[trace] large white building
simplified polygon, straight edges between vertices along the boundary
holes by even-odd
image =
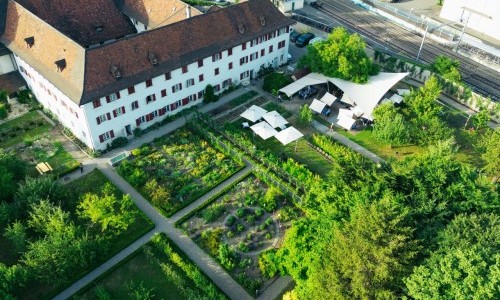
[[[289,44],[289,28],[294,22],[287,18],[267,0],[252,0],[203,14],[178,0],[86,0],[85,4],[75,0],[0,0],[0,20],[4,19],[5,23],[0,24],[0,39],[12,52],[19,71],[41,104],[52,111],[67,128],[90,148],[97,150],[105,149],[115,137],[132,135],[134,128],[145,128],[167,116],[202,102],[205,87],[210,84],[218,94],[230,86],[255,76],[262,66],[277,66],[286,62]],[[169,3],[168,10],[174,14],[165,14],[165,3]],[[176,18],[175,22],[164,20]]]

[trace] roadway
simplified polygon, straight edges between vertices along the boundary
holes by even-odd
[[[419,49],[422,38],[420,34],[404,28],[358,6],[348,0],[322,0],[323,4],[321,8],[313,8],[305,5],[304,9],[298,11],[299,14],[305,14],[309,17],[331,27],[340,26],[344,26],[349,30],[361,34],[365,39],[368,44],[375,48],[387,51],[414,59]],[[451,49],[435,42],[430,39],[426,39],[424,46],[420,55],[420,60],[426,63],[431,63],[439,55],[444,55],[452,59],[460,61],[460,66],[463,79],[474,91],[484,96],[488,96],[495,101],[500,101],[500,73],[495,71],[456,53]]]

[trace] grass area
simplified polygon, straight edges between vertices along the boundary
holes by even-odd
[[[75,299],[139,299],[130,295],[131,287],[135,287],[136,292],[141,284],[144,289],[140,295],[144,296],[144,290],[151,291],[154,296],[147,299],[193,299],[202,295],[211,299],[225,299],[221,291],[217,289],[177,247],[164,236],[154,236],[153,241],[144,246],[89,285],[72,298]],[[108,294],[109,298],[103,298],[98,295]],[[166,252],[163,248],[166,244],[170,248]],[[212,291],[211,295],[206,294],[208,288]],[[154,242],[158,238],[161,243]]]
[[[38,112],[34,111],[25,114],[17,118],[10,121],[4,123],[0,125],[0,148],[7,148],[15,145],[22,142],[25,137],[31,136],[35,136],[40,135],[50,130],[51,126]]]
[[[67,152],[59,142],[56,142],[55,145],[56,149],[56,153],[51,157],[46,160],[51,165],[53,169],[55,174],[65,174],[73,170],[78,169],[79,165],[78,161],[75,160],[71,154]]]
[[[71,213],[72,219],[76,224],[80,224],[82,220],[76,217],[75,211],[80,201],[80,197],[86,193],[97,193],[106,183],[110,182],[104,174],[97,169],[82,177],[67,184],[68,194],[70,201],[62,208]],[[134,207],[137,212],[136,219],[128,229],[112,239],[110,243],[111,246],[108,253],[99,259],[99,264],[105,261],[117,253],[137,239],[152,229],[154,225],[140,210]],[[66,283],[56,284],[47,284],[36,281],[28,282],[25,289],[16,295],[21,299],[49,299],[53,297],[77,280],[82,277],[98,265],[91,265],[79,272],[75,272],[73,277],[69,279]],[[116,195],[120,197],[124,195],[116,188]]]
[[[254,91],[250,91],[248,92],[243,94],[238,97],[235,98],[230,101],[229,104],[231,107],[235,107],[240,105],[255,97],[258,93]]]

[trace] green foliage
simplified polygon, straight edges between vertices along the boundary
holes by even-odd
[[[263,197],[259,199],[259,204],[262,208],[268,212],[272,212],[273,211],[277,208],[279,199],[283,196],[281,191],[277,188],[273,186],[270,186]]]
[[[311,123],[313,119],[313,115],[312,111],[309,107],[308,105],[303,105],[300,107],[299,114],[299,120],[301,124],[301,125],[305,126],[310,124]]]
[[[126,230],[131,225],[135,218],[135,210],[132,211],[133,203],[129,195],[123,195],[122,199],[118,199],[116,195],[116,191],[111,184],[106,183],[99,194],[88,193],[83,196],[78,208],[78,215],[83,218],[90,219],[92,223],[98,224],[101,228],[102,232],[110,231],[117,235]]]
[[[236,221],[237,220],[235,216],[231,215],[227,218],[226,222],[226,226],[232,226]]]
[[[476,129],[480,129],[488,126],[488,124],[490,121],[490,114],[489,110],[485,107],[481,107],[478,113],[474,114],[472,118],[472,121]]]
[[[206,103],[214,102],[218,100],[218,97],[215,95],[213,86],[211,85],[207,85],[205,89],[204,95],[203,98],[203,102]]]
[[[125,137],[118,137],[114,139],[111,144],[111,148],[115,149],[118,148],[125,146],[127,143],[128,145],[128,139]]]
[[[500,299],[500,255],[498,251],[500,247],[500,220],[498,215],[492,214],[474,215],[461,215],[456,217],[439,236],[438,247],[423,264],[414,269],[413,274],[405,280],[409,295],[414,299]]]
[[[384,103],[384,104],[377,106],[373,112],[373,116],[376,121],[373,127],[373,136],[377,139],[395,146],[407,144],[410,142],[411,136],[411,129],[408,125],[403,116],[392,103]]]
[[[154,290],[154,288],[149,289],[144,286],[144,282],[142,282],[136,283],[132,281],[124,286],[127,289],[130,299],[139,300],[147,300],[154,299],[155,295],[153,294]]]
[[[4,237],[6,238],[15,246],[16,252],[21,253],[26,249],[26,245],[28,241],[27,239],[26,228],[20,221],[16,221],[11,224],[5,229]]]
[[[0,89],[0,103],[7,103],[8,92],[6,90]]]
[[[443,55],[439,55],[434,61],[431,65],[431,70],[442,76],[444,78],[456,83],[461,83],[462,81],[461,75],[459,70],[460,64],[458,60],[453,60]]]
[[[494,130],[488,129],[482,136],[477,146],[480,150],[482,152],[481,157],[484,163],[483,169],[486,174],[490,176],[498,177],[500,173],[500,129],[496,129]]]
[[[222,203],[217,203],[208,207],[202,211],[202,216],[206,223],[207,222],[212,222],[216,220],[224,214],[225,210],[225,205]]]
[[[423,86],[418,89],[414,89],[408,94],[404,96],[404,100],[411,110],[417,119],[426,119],[431,118],[436,116],[440,113],[442,109],[440,105],[436,102],[441,92],[441,87],[436,77],[432,76],[425,82]]]
[[[367,55],[365,51],[366,46],[361,36],[355,33],[350,35],[345,28],[338,27],[329,35],[326,41],[315,43],[308,47],[308,52],[299,62],[299,66],[308,66],[314,72],[320,73],[330,77],[335,77],[358,83],[367,83],[369,74],[376,75],[378,68],[373,66],[372,62]]]
[[[220,242],[223,232],[222,228],[217,228],[215,229],[208,229],[202,232],[200,237],[201,245],[208,250],[211,255],[215,256],[218,254],[219,250]]]
[[[230,248],[228,244],[224,243],[221,243],[218,248],[218,256],[217,256],[222,266],[228,270],[232,270],[236,266],[235,257],[234,251]]]
[[[26,163],[23,161],[16,155],[12,152],[6,152],[2,149],[0,149],[0,202],[4,201],[8,202],[12,200],[15,192],[17,183],[24,179],[25,174],[26,170]]]
[[[7,118],[8,114],[8,111],[6,105],[2,103],[0,103],[0,119],[4,119]]]
[[[270,74],[265,77],[263,83],[263,90],[267,91],[268,92],[273,93],[273,95],[277,96],[277,91],[294,81],[288,75],[281,73],[276,72],[271,74]]]
[[[164,207],[169,203],[171,196],[168,190],[163,186],[158,185],[157,180],[154,178],[148,181],[144,187],[146,192],[148,193],[151,200],[152,204],[158,207]]]

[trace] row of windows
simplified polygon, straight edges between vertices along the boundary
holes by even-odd
[[[103,134],[99,135],[99,139],[101,143],[105,142],[107,140],[114,138],[114,132],[115,131],[111,130],[107,132],[106,132]]]
[[[111,117],[111,113],[108,112],[97,117],[96,120],[97,124],[99,125],[104,122],[112,119]],[[115,118],[121,115],[125,114],[126,111],[124,106],[122,106],[112,111],[113,117],[115,117]]]

